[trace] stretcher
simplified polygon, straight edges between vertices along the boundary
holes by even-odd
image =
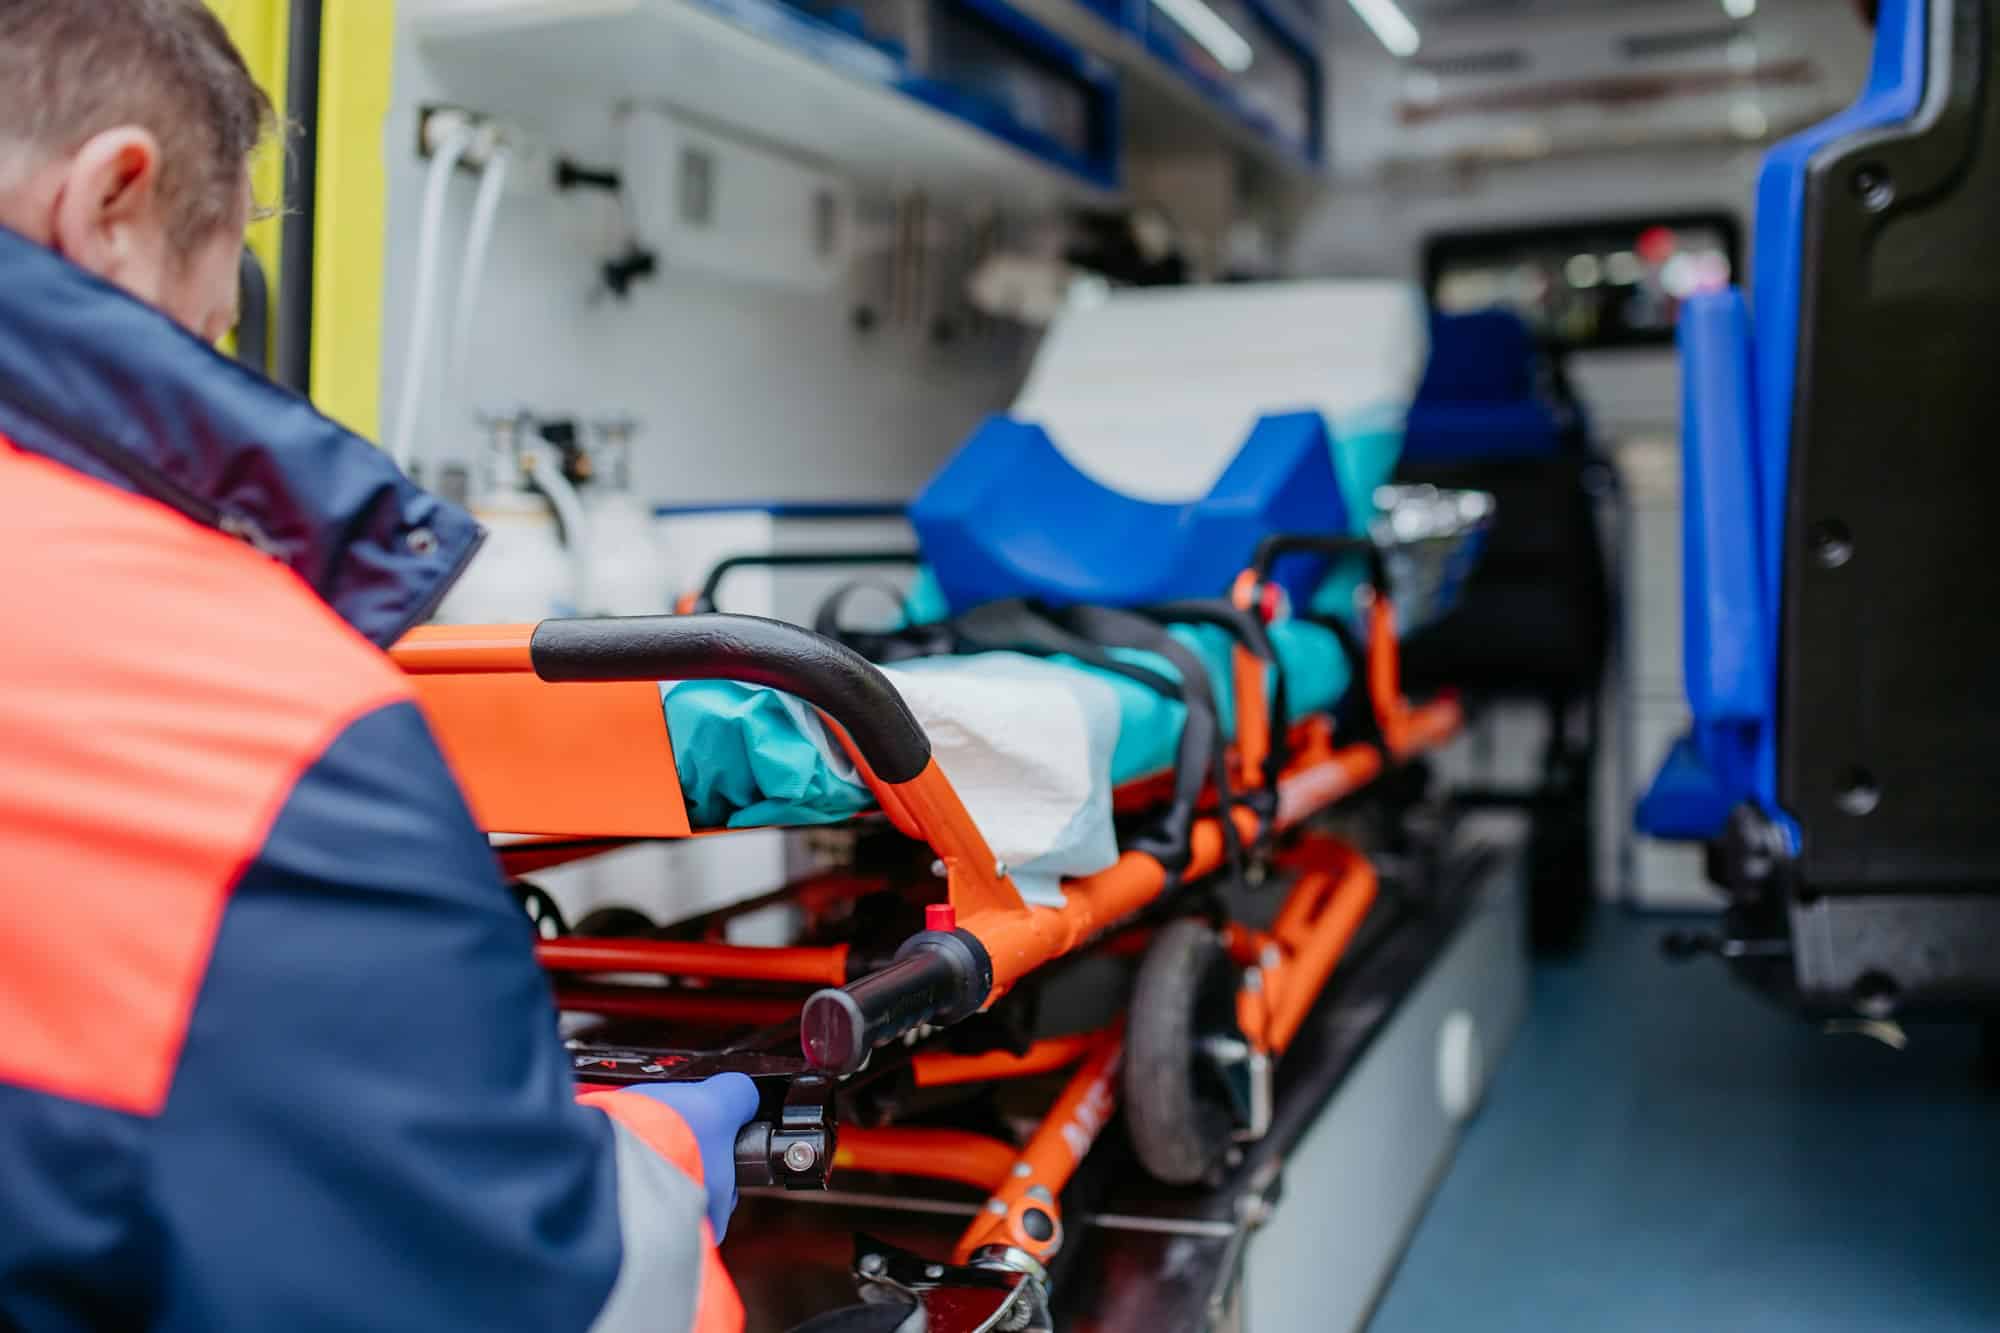
[[[732,1067],[759,1080],[766,1106],[737,1144],[740,1182],[821,1189],[838,1169],[956,1181],[986,1198],[949,1256],[916,1257],[874,1241],[857,1247],[855,1277],[869,1301],[922,1307],[932,1329],[1048,1328],[1048,1265],[1064,1246],[1063,1190],[1119,1111],[1138,1159],[1157,1180],[1187,1187],[1213,1177],[1234,1145],[1270,1126],[1272,1074],[1377,897],[1377,869],[1359,849],[1316,823],[1329,808],[1454,735],[1463,720],[1455,697],[1406,698],[1398,673],[1399,629],[1450,605],[1491,519],[1484,496],[1384,488],[1381,515],[1362,533],[1264,532],[1225,596],[1147,607],[1017,604],[852,640],[872,656],[999,646],[1081,658],[1076,670],[1162,675],[1181,704],[1171,766],[1117,783],[1116,862],[1063,883],[1056,902],[1027,902],[885,673],[852,645],[790,624],[718,613],[417,630],[395,649],[482,825],[514,879],[641,839],[729,836],[691,817],[661,682],[724,681],[785,692],[814,708],[873,798],[851,821],[863,840],[856,861],[730,908],[628,937],[544,937],[539,956],[572,1027],[579,1079],[602,1084],[701,1075]],[[903,1116],[963,1087],[1053,1082],[1057,1089],[1031,1129],[1013,1136]],[[1310,560],[1326,571],[1351,566],[1360,585],[1355,616],[1306,624],[1273,571]],[[1083,957],[1124,961],[1129,984],[1111,1005],[1070,1006],[1046,980]],[[776,903],[789,907],[797,928],[782,947],[728,942],[732,917]],[[1277,646],[1312,631],[1336,646],[1344,691],[1307,679]],[[1267,882],[1282,901],[1260,926],[1234,916],[1216,885]],[[1221,627],[1228,646],[1206,664],[1163,626]],[[1134,666],[1142,650],[1163,656],[1172,673]]]

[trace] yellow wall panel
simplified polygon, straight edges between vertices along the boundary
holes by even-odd
[[[288,15],[288,0],[207,0],[230,33],[257,83],[264,89],[282,118],[286,91]],[[274,210],[281,201],[283,186],[283,147],[275,142],[265,145],[251,166],[254,192],[260,205]],[[254,223],[249,230],[248,246],[260,262],[271,285],[274,299],[281,245],[280,225],[275,215]],[[266,349],[267,357],[276,353],[273,347]]]
[[[321,74],[312,353],[313,397],[322,410],[370,439],[380,432],[381,337],[386,219],[386,120],[390,106],[396,25],[394,0],[324,0]]]
[[[386,215],[385,122],[390,103],[395,29],[395,0],[323,0],[316,200],[311,383],[318,407],[371,439],[380,429],[380,331]],[[285,106],[289,0],[208,0],[232,35],[251,70],[282,113]],[[249,245],[263,264],[275,298],[281,241],[279,221],[274,217],[252,225]],[[282,197],[283,156],[275,144],[253,164],[253,181],[259,203],[275,206]]]

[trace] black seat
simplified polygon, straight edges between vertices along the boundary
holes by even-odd
[[[1994,697],[2000,567],[1988,539],[2000,486],[2000,380],[1995,377],[1994,328],[2000,321],[2000,0],[1882,0],[1870,85],[1853,108],[1773,149],[1760,182],[1754,333],[1741,318],[1702,322],[1704,357],[1689,378],[1690,533],[1732,514],[1690,569],[1689,644],[1707,643],[1714,663],[1689,662],[1695,729],[1642,807],[1653,827],[1709,839],[1711,873],[1731,896],[1721,950],[1752,980],[1813,1014],[2000,1013],[2000,709]]]
[[[1404,648],[1404,671],[1417,688],[1459,687],[1473,703],[1529,700],[1546,710],[1549,734],[1537,786],[1523,790],[1459,791],[1460,801],[1520,806],[1534,815],[1530,854],[1531,923],[1536,944],[1545,949],[1563,949],[1579,942],[1595,899],[1591,782],[1600,742],[1598,699],[1609,657],[1611,600],[1598,498],[1611,482],[1611,470],[1591,445],[1586,418],[1552,353],[1537,344],[1522,321],[1507,311],[1433,316],[1431,359],[1412,411],[1398,480],[1488,491],[1497,498],[1495,527],[1455,613],[1415,634]]]

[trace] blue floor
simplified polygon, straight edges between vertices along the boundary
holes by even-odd
[[[1735,984],[1713,959],[1674,968],[1656,953],[1662,922],[1607,911],[1581,960],[1537,969],[1531,1012],[1370,1327],[1372,1333],[1433,1333],[1453,1329],[1560,1331],[1810,1330],[1821,1333],[2000,1329],[2000,1098],[1974,1081],[1974,1035],[1962,1028],[1913,1029],[1910,1049],[1899,1054],[1863,1037],[1823,1037]]]

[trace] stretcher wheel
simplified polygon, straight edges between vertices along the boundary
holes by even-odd
[[[538,937],[546,940],[559,938],[571,932],[559,906],[544,889],[527,881],[516,881],[510,886],[517,902],[529,919]]]
[[[1235,1016],[1238,975],[1210,924],[1186,917],[1161,928],[1146,953],[1134,987],[1122,1079],[1127,1132],[1138,1157],[1149,1173],[1165,1183],[1184,1185],[1205,1181],[1219,1169],[1232,1142],[1234,1122],[1227,1093],[1200,1051],[1205,1038],[1240,1036]]]
[[[655,923],[644,913],[629,907],[613,905],[597,908],[588,913],[575,924],[573,933],[580,936],[599,938],[641,938],[651,935],[656,928]]]

